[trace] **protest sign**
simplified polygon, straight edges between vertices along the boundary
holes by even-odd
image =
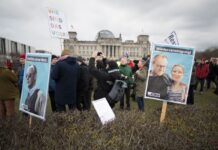
[[[181,104],[186,104],[191,76],[194,58],[195,52],[193,48],[187,47],[170,45],[162,44],[154,44],[153,49],[151,55],[151,62],[149,67],[149,71],[147,80],[145,94],[145,98],[148,98],[170,102]]]
[[[93,105],[103,125],[114,120],[115,119],[115,115],[109,104],[106,99],[107,98],[103,98],[93,101],[92,102]]]
[[[69,37],[67,27],[66,20],[64,15],[65,14],[55,9],[49,8],[48,9],[48,17],[50,33],[52,37],[54,37],[62,39],[69,39]]]
[[[171,32],[169,36],[164,40],[167,44],[178,45],[179,45],[179,44],[176,32],[174,31],[172,32]]]
[[[30,53],[26,53],[26,60],[24,70],[23,86],[21,96],[19,108],[19,110],[29,114],[29,115],[34,116],[43,120],[45,120],[45,116],[47,101],[48,86],[49,82],[50,72],[51,58],[51,54]]]

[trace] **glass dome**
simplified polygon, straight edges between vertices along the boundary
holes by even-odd
[[[112,32],[108,30],[102,30],[98,32],[97,37],[100,38],[115,38],[114,34]]]

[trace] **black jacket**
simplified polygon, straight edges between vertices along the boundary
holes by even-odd
[[[170,78],[167,74],[163,74],[165,75],[157,76],[150,76],[148,81],[147,92],[146,94],[147,96],[161,99],[166,99],[167,97],[167,87],[170,86],[171,86],[172,82]]]
[[[76,62],[76,58],[71,57],[67,57],[67,58],[56,63],[56,64],[52,72],[51,77],[55,80],[56,84],[55,91],[55,100],[57,104],[65,105],[66,104],[71,104],[76,105],[77,95],[77,86],[78,80],[80,73],[80,68],[78,64]]]
[[[96,78],[97,80],[97,88],[94,93],[94,99],[96,100],[101,98],[106,97],[111,90],[116,79],[120,79],[121,77],[121,75],[118,68],[114,67],[112,67],[107,70],[98,70],[95,66],[95,58],[90,58],[89,65],[89,70],[92,76]]]

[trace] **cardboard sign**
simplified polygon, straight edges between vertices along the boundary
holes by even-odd
[[[55,9],[49,8],[48,9],[48,18],[50,33],[52,37],[54,37],[64,39],[69,39],[69,37],[67,27],[66,21],[65,17],[63,13]]]
[[[29,114],[29,115],[45,120],[45,116],[47,103],[48,89],[50,73],[51,59],[51,54],[29,53],[26,54],[26,59],[24,71],[24,75],[23,84],[20,102],[19,109],[19,110]]]
[[[115,115],[109,104],[106,99],[107,98],[103,98],[98,100],[92,101],[92,103],[103,125],[114,120],[115,119]]]
[[[174,31],[164,40],[167,44],[178,45],[179,45],[179,43],[176,32]]]
[[[166,101],[181,104],[186,104],[191,76],[194,59],[195,53],[194,49],[189,47],[169,45],[163,44],[154,44],[151,56],[151,62],[149,67],[149,71],[147,80],[145,94],[145,98],[150,98],[152,99]]]

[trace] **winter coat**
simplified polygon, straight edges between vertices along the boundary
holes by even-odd
[[[214,64],[211,62],[210,61],[209,68],[209,72],[207,78],[214,79],[216,76],[216,64]]]
[[[138,70],[134,76],[135,82],[134,81],[135,85],[135,89],[136,95],[138,97],[144,97],[145,90],[145,86],[147,77],[147,68],[146,70],[144,66],[143,68]]]
[[[54,67],[54,65],[51,65],[50,75],[49,84],[49,92],[55,91],[55,85],[56,87],[55,80],[54,80],[50,77],[53,75],[51,75],[53,71]]]
[[[196,68],[196,77],[202,79],[206,78],[209,72],[209,69],[208,64],[198,64]]]
[[[55,81],[56,82],[55,95],[55,102],[58,104],[63,105],[68,104],[72,104],[75,106],[76,106],[77,94],[77,85],[79,80],[80,70],[79,66],[76,62],[76,58],[70,57],[68,57],[63,60],[58,61],[55,65],[54,69],[52,73],[52,77]]]
[[[24,73],[24,65],[22,65],[18,72],[18,86],[20,94],[21,94],[23,81]]]
[[[120,65],[120,69],[119,67],[120,71],[120,73],[125,76],[127,76],[127,78],[126,82],[128,85],[129,86],[133,83],[132,76],[132,72],[131,68],[127,65]]]
[[[95,66],[95,58],[90,58],[89,63],[89,70],[92,76],[96,78],[97,80],[97,87],[94,94],[94,100],[106,97],[112,88],[114,83],[116,79],[120,79],[121,77],[119,70],[120,69],[110,68],[112,69],[105,71],[107,70],[98,70]]]
[[[91,90],[92,88],[92,77],[90,73],[89,72],[88,66],[84,63],[83,62],[80,66],[80,74],[79,79],[78,90],[77,88],[79,94],[80,93],[85,93]]]
[[[0,100],[15,99],[18,95],[18,90],[17,83],[18,79],[15,73],[8,69],[1,69],[0,72]]]

